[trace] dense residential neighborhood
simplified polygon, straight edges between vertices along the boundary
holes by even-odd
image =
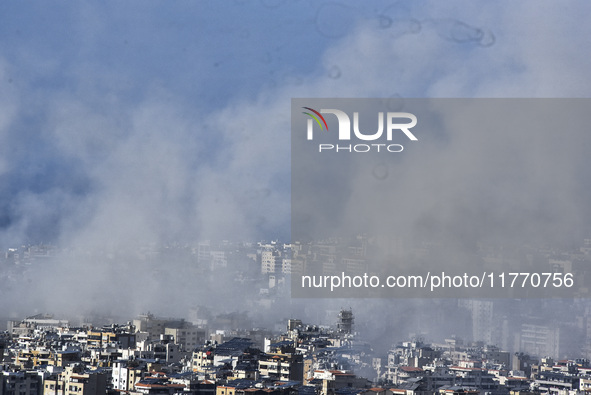
[[[49,315],[40,315],[10,322],[0,341],[1,375],[0,395],[89,395],[115,393],[159,395],[188,394],[230,395],[247,394],[350,394],[383,395],[470,394],[569,394],[588,393],[591,389],[591,365],[587,359],[557,360],[547,357],[540,358],[522,353],[511,353],[481,342],[464,344],[460,339],[447,339],[443,344],[429,343],[416,339],[399,343],[386,352],[387,358],[379,358],[380,351],[357,339],[354,331],[355,319],[352,310],[344,309],[339,312],[332,327],[318,326],[289,318],[282,333],[238,331],[209,331],[187,321],[162,318],[149,314],[142,315],[125,324],[113,324],[100,327],[88,326],[74,327],[66,320],[56,319]]]
[[[131,262],[123,253],[106,250],[91,257],[80,251],[64,251],[49,245],[24,246],[3,251],[0,261],[2,272],[0,295],[7,295],[38,284],[38,275],[46,270],[62,273],[59,261],[65,256],[118,268],[121,260],[136,268],[138,282],[150,275],[159,281],[178,282],[193,272],[210,287],[204,289],[215,301],[216,287],[222,286],[224,293],[236,291],[221,301],[229,306],[236,297],[252,298],[249,309],[230,312],[195,302],[184,316],[171,317],[148,312],[122,319],[85,317],[82,312],[67,317],[43,313],[16,317],[17,306],[4,304],[10,313],[0,339],[0,395],[89,395],[111,393],[162,395],[184,394],[233,395],[284,394],[359,394],[370,395],[541,394],[568,395],[591,392],[591,312],[586,299],[535,300],[524,303],[509,299],[461,299],[445,301],[428,300],[418,304],[406,299],[397,305],[408,307],[386,319],[387,301],[370,305],[378,310],[368,313],[351,307],[325,311],[325,317],[300,317],[278,307],[289,289],[289,276],[312,262],[347,266],[351,271],[371,257],[371,240],[359,236],[345,245],[329,241],[313,244],[203,242],[193,246],[142,247]],[[511,250],[482,246],[481,258],[490,264],[528,259],[544,263],[555,271],[576,268],[583,279],[591,256],[591,238],[570,252],[528,247]],[[410,252],[418,257],[436,253],[436,245],[417,245]],[[367,332],[372,330],[388,334],[368,339]],[[181,262],[163,269],[161,262]],[[103,294],[114,291],[107,282]],[[172,307],[172,299],[162,303]]]

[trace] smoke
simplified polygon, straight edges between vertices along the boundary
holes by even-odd
[[[45,266],[25,268],[2,286],[3,315],[29,314],[32,310],[62,312],[118,312],[123,315],[149,310],[182,313],[199,303],[227,310],[257,307],[259,284],[236,287],[231,273],[207,275],[190,258],[194,242],[206,239],[255,240],[262,239],[289,239],[290,189],[289,111],[291,97],[390,97],[395,107],[406,97],[588,97],[590,91],[588,45],[588,7],[522,2],[506,6],[486,3],[376,2],[367,7],[349,3],[263,2],[253,5],[237,2],[212,9],[205,5],[164,4],[138,9],[138,2],[116,8],[86,4],[28,13],[14,4],[13,14],[21,16],[21,27],[11,21],[1,33],[7,45],[0,53],[0,249],[27,243],[53,242],[65,251]],[[492,132],[486,135],[443,134],[439,143],[427,147],[429,154],[402,162],[403,170],[381,162],[370,168],[376,182],[397,179],[403,188],[417,192],[411,198],[419,210],[406,212],[404,220],[416,234],[451,227],[460,241],[479,238],[489,230],[497,234],[510,227],[532,234],[581,234],[588,222],[586,164],[589,141],[579,136],[568,139],[544,136],[554,142],[553,151],[539,140],[513,141]],[[411,316],[416,307],[384,308],[377,301],[367,318],[384,310]],[[184,254],[151,253],[162,246],[173,246]],[[343,201],[350,204],[363,196],[346,196]],[[399,325],[402,338],[412,325]],[[447,119],[450,131],[461,120]],[[521,232],[503,235],[520,241]],[[295,312],[304,310],[297,301],[291,304]],[[482,155],[492,150],[503,153],[497,156]],[[538,157],[554,158],[539,165]],[[496,187],[484,188],[483,180]],[[285,302],[278,297],[271,305]]]

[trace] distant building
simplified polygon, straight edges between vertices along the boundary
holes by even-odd
[[[50,330],[69,326],[69,321],[67,320],[54,319],[52,314],[39,314],[27,318],[21,321],[7,321],[7,328],[8,332],[15,336],[26,335],[24,336],[31,335],[35,329],[44,330]]]
[[[22,369],[30,369],[37,366],[46,365],[54,365],[56,359],[54,351],[43,348],[34,348],[32,349],[28,348],[26,349],[18,350],[15,360],[15,364]]]
[[[131,391],[135,390],[135,384],[143,378],[147,371],[147,364],[137,360],[120,360],[113,363],[111,375],[111,381],[113,389],[121,391]]]
[[[103,395],[106,393],[108,374],[100,370],[90,371],[85,370],[84,365],[74,365],[66,368],[63,372],[58,374],[53,377],[47,378],[44,382],[43,395]]]
[[[337,328],[340,333],[351,334],[353,330],[354,320],[354,316],[352,310],[342,309],[339,313],[338,317]]]
[[[538,356],[548,356],[556,358],[560,356],[560,328],[553,325],[548,325],[541,322],[539,323],[529,322],[531,323],[522,323],[519,335],[519,349],[525,353]]]
[[[207,334],[205,329],[193,325],[185,321],[181,321],[180,323],[174,324],[167,324],[164,330],[164,335],[171,335],[174,339],[174,343],[182,348],[182,350],[191,351],[195,349],[199,345],[204,343]]]
[[[278,272],[277,268],[281,266],[281,255],[280,251],[275,248],[275,246],[265,245],[263,250],[261,252],[261,271],[263,274],[274,273]]]
[[[176,393],[182,393],[186,387],[184,384],[178,384],[170,382],[167,377],[146,377],[135,384],[135,389],[137,393],[149,395],[172,395]]]
[[[265,378],[267,377],[272,380],[285,381],[303,381],[303,356],[300,354],[264,354],[260,356],[259,365],[259,370],[261,377]]]
[[[338,390],[342,388],[353,389],[351,388],[366,389],[371,388],[370,382],[366,379],[358,377],[353,373],[347,371],[337,370],[317,370],[313,372],[314,381],[313,379],[311,383],[317,382],[321,383],[320,394],[323,395],[333,394]]]
[[[138,319],[133,319],[133,324],[137,332],[148,332],[149,337],[153,339],[159,339],[160,335],[165,333],[165,328],[168,320],[156,318],[153,314],[149,313],[140,315]]]
[[[30,371],[10,372],[4,371],[0,373],[0,395],[41,395],[42,391],[42,378],[36,372]]]

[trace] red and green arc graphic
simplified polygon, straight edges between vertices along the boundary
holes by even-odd
[[[323,130],[323,126],[319,119],[321,119],[325,126],[327,131],[328,131],[328,127],[326,122],[323,116],[317,111],[311,108],[307,107],[301,107],[303,108],[312,112],[312,113],[307,112],[303,112],[303,114],[309,115],[311,117],[316,121],[321,128],[321,130]]]

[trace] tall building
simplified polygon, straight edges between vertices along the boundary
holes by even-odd
[[[472,319],[472,339],[475,341],[481,341],[487,344],[495,344],[493,337],[494,330],[497,323],[493,319],[494,303],[491,301],[467,299],[459,301],[459,306],[467,309],[470,311]]]
[[[342,309],[339,313],[338,317],[337,328],[340,333],[351,334],[353,330],[354,320],[354,316],[352,310]]]
[[[280,252],[273,248],[265,248],[261,253],[261,271],[263,274],[272,273],[276,273],[278,264],[281,268],[280,257]]]
[[[540,357],[551,357],[555,358],[560,357],[560,352],[559,348],[560,344],[560,328],[553,325],[549,325],[542,322],[531,322],[521,324],[520,339],[520,350],[526,353]]]

